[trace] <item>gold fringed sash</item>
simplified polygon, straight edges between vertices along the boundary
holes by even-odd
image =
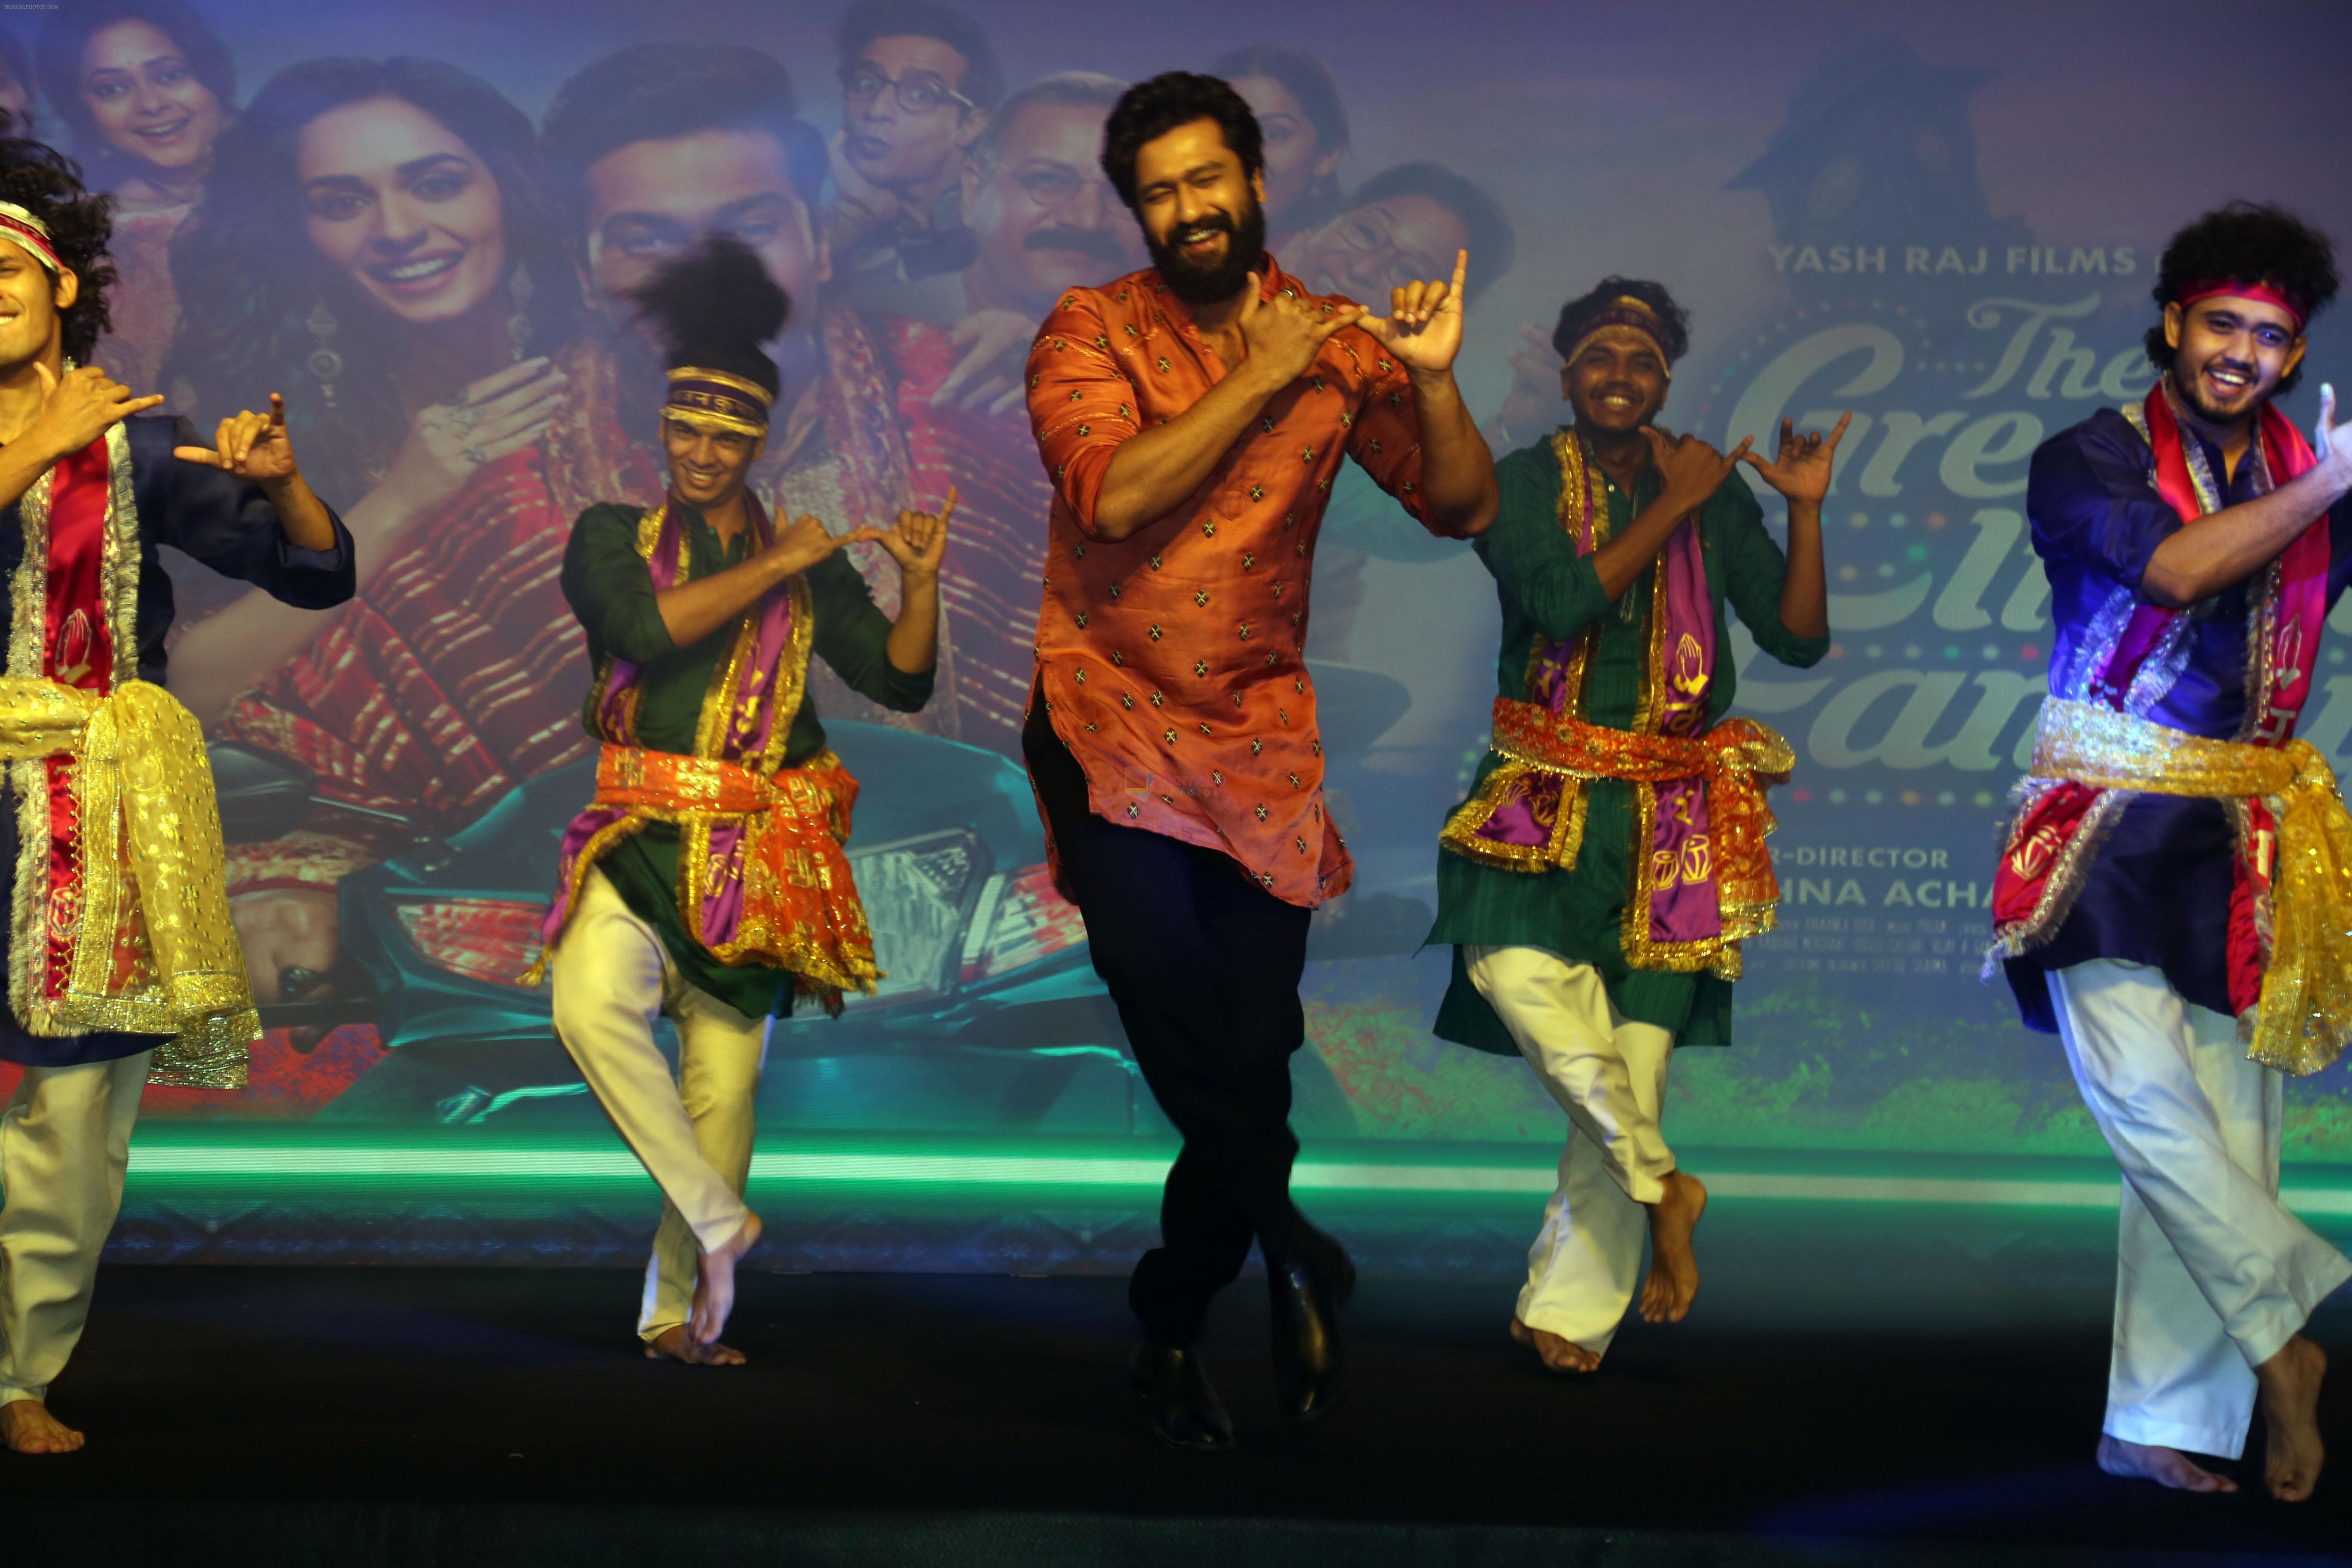
[[[2272,947],[2249,1043],[2249,1058],[2283,1072],[2307,1076],[2333,1063],[2352,1040],[2352,825],[2329,763],[2312,744],[2298,738],[2274,748],[2200,737],[2090,703],[2053,699],[2045,704],[2037,731],[2031,776],[2071,781],[2090,787],[2210,799],[2269,798],[2279,825],[2273,876]]]
[[[595,798],[574,829],[597,823],[567,855],[541,957],[523,981],[538,985],[587,874],[612,847],[652,821],[674,824],[680,831],[677,900],[683,926],[721,963],[733,967],[767,966],[785,971],[836,1016],[845,992],[873,993],[883,974],[876,963],[872,936],[843,847],[848,837],[858,783],[834,752],[823,750],[800,765],[763,774],[731,762],[606,743],[600,754]],[[740,907],[720,920],[712,913],[731,874],[719,862],[731,858],[740,888]],[[713,841],[723,829],[737,834],[730,854]]]
[[[11,763],[18,795],[39,805],[38,844],[47,843],[46,758],[73,757],[73,787],[84,847],[71,964],[63,991],[48,990],[48,879],[19,869],[10,942],[11,1007],[28,1033],[52,1038],[110,1029],[171,1037],[155,1051],[150,1082],[184,1087],[240,1088],[246,1083],[248,1046],[261,1035],[244,959],[228,911],[222,834],[201,724],[162,687],[131,679],[103,698],[43,679],[0,678],[0,759]]]
[[[1737,979],[1739,941],[1776,929],[1779,887],[1765,839],[1777,825],[1764,795],[1767,786],[1785,782],[1794,766],[1794,751],[1783,735],[1750,719],[1728,718],[1697,739],[1640,733],[1553,714],[1538,704],[1497,698],[1494,707],[1492,748],[1501,759],[1475,795],[1450,816],[1440,837],[1444,847],[1473,859],[1521,870],[1573,869],[1581,851],[1587,781],[1607,778],[1650,785],[1697,776],[1705,782],[1711,837],[1708,868],[1717,889],[1722,934],[1704,942],[1672,944],[1674,952],[1644,952],[1640,967],[1712,972]],[[1520,847],[1478,837],[1488,817],[1513,799],[1544,794],[1525,788],[1538,774],[1559,779],[1558,809],[1546,844]],[[1636,868],[1629,910],[1646,911],[1655,881],[1646,855]],[[1651,844],[1650,823],[1636,823],[1635,845]],[[1636,939],[1628,929],[1629,962]]]

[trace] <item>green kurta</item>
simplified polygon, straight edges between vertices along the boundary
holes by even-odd
[[[649,565],[636,552],[636,534],[645,508],[608,502],[589,507],[577,521],[567,548],[561,582],[567,601],[585,631],[593,669],[613,656],[640,666],[643,696],[636,718],[639,742],[649,749],[691,755],[704,700],[738,629],[734,621],[687,648],[677,647],[658,610]],[[658,822],[623,840],[600,865],[630,910],[656,929],[688,982],[750,1016],[788,1011],[792,992],[781,972],[771,968],[723,966],[688,931],[676,906],[679,830]],[[892,622],[876,605],[856,565],[838,552],[806,572],[814,617],[812,648],[854,689],[889,710],[912,712],[923,707],[933,690],[933,671],[908,674],[889,664],[885,647]],[[751,541],[748,529],[727,546],[694,508],[676,507],[685,532],[690,580],[708,576],[747,559]],[[824,748],[826,739],[811,699],[805,694],[789,730],[783,762],[798,766]]]
[[[1633,970],[1623,956],[1620,925],[1631,885],[1632,788],[1619,780],[1591,782],[1581,852],[1573,869],[1528,873],[1487,866],[1442,849],[1438,866],[1439,913],[1429,941],[1456,944],[1453,980],[1434,1026],[1439,1037],[1504,1055],[1518,1054],[1499,1018],[1468,982],[1460,949],[1465,945],[1530,945],[1594,966],[1621,1015],[1672,1031],[1681,1045],[1729,1044],[1731,984],[1708,974]],[[1501,510],[1475,548],[1496,580],[1504,624],[1496,678],[1500,696],[1524,701],[1529,658],[1538,635],[1564,642],[1599,621],[1601,633],[1588,668],[1582,715],[1589,722],[1630,729],[1637,708],[1654,563],[1613,605],[1590,557],[1580,557],[1559,519],[1560,469],[1548,440],[1497,462]],[[1787,563],[1742,476],[1735,471],[1698,513],[1703,557],[1715,612],[1717,653],[1707,713],[1710,726],[1730,708],[1738,681],[1725,616],[1727,600],[1764,651],[1790,666],[1810,667],[1825,655],[1830,639],[1799,637],[1782,624],[1777,608]],[[1610,534],[1622,533],[1656,493],[1660,479],[1652,468],[1630,497],[1604,479]],[[1473,795],[1498,761],[1490,752],[1472,784]]]

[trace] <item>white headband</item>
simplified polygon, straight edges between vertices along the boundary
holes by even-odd
[[[51,243],[48,228],[45,222],[26,208],[12,202],[0,199],[0,237],[13,241],[30,254],[55,276],[61,276],[62,267]]]

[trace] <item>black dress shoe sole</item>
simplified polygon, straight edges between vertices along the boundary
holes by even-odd
[[[1197,1454],[1227,1454],[1235,1450],[1237,1444],[1233,1438],[1215,1442],[1192,1442],[1181,1440],[1153,1426],[1150,1429],[1152,1435],[1163,1447],[1175,1451]]]
[[[1150,1435],[1164,1447],[1175,1451],[1200,1454],[1221,1454],[1233,1452],[1238,1447],[1235,1438],[1230,1435],[1221,1440],[1195,1441],[1181,1439],[1164,1430],[1155,1420],[1148,1424]],[[1155,1401],[1148,1378],[1131,1367],[1129,1378],[1130,1394],[1138,1404],[1150,1407]]]

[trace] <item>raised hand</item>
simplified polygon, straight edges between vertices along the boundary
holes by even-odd
[[[273,392],[267,415],[247,410],[217,423],[215,447],[174,447],[175,458],[214,468],[266,485],[295,477],[299,470],[286,426],[283,397]]]
[[[1247,346],[1247,363],[1252,373],[1274,386],[1286,386],[1305,374],[1326,342],[1345,327],[1363,320],[1361,307],[1349,305],[1333,307],[1311,302],[1292,294],[1278,294],[1271,300],[1261,300],[1262,278],[1253,271],[1247,277],[1237,323]]]
[[[890,530],[861,528],[850,537],[877,542],[896,561],[903,576],[935,577],[943,560],[950,523],[959,492],[951,483],[939,514],[902,510]]]
[[[1463,300],[1466,274],[1466,250],[1458,251],[1451,282],[1412,282],[1391,289],[1391,313],[1386,318],[1367,316],[1359,323],[1409,369],[1433,373],[1449,371],[1461,347],[1463,333]]]
[[[2342,454],[2346,466],[2352,466],[2352,421],[2340,426],[2336,424],[2336,393],[2332,384],[2323,383],[2320,392],[2319,414],[2312,445],[2315,455],[2323,463]]]
[[[1036,324],[1017,311],[992,309],[976,311],[958,322],[947,333],[950,347],[965,352],[929,400],[932,407],[953,406],[998,414],[1022,404],[1024,391],[1023,372],[1027,351],[1036,336]]]
[[[1818,432],[1797,434],[1791,419],[1783,418],[1775,456],[1769,464],[1753,451],[1742,451],[1742,458],[1755,468],[1771,487],[1792,504],[1820,506],[1831,481],[1833,455],[1851,421],[1851,413],[1842,415],[1836,427],[1825,437]]]
[[[1673,501],[1675,510],[1685,512],[1704,505],[1729,476],[1739,461],[1748,457],[1752,441],[1745,438],[1727,457],[1692,434],[1676,437],[1647,425],[1641,429],[1652,448],[1653,459],[1664,482],[1660,500]]]
[[[104,371],[94,366],[75,368],[59,376],[37,362],[43,392],[42,406],[26,431],[38,447],[61,457],[86,447],[123,419],[163,404],[163,395],[133,396],[128,387],[112,380]]]
[[[868,181],[849,161],[845,152],[846,129],[836,131],[827,143],[828,165],[836,197],[824,214],[827,237],[836,244],[862,234],[905,209],[905,203],[895,194]]]
[[[381,490],[396,499],[404,514],[411,516],[457,495],[477,470],[531,444],[545,433],[562,405],[566,376],[541,355],[519,363],[467,384],[456,398],[419,409],[382,484]]]

